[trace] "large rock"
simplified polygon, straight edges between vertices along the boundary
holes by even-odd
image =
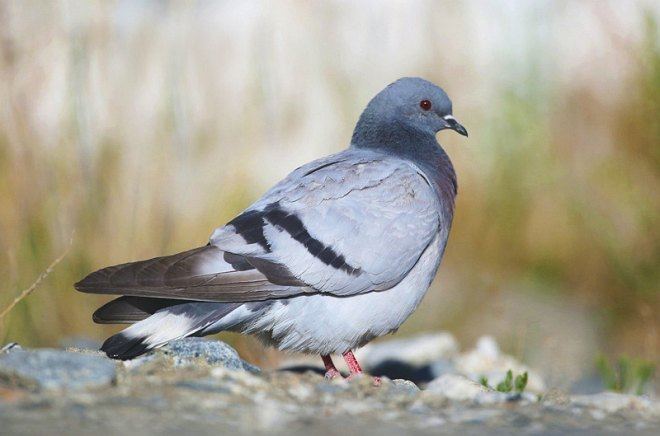
[[[507,371],[511,370],[516,375],[524,372],[528,372],[528,381],[526,390],[531,392],[540,393],[545,391],[545,383],[539,374],[509,355],[502,353],[495,339],[489,336],[483,336],[477,342],[475,348],[459,355],[453,360],[456,372],[460,374],[464,375],[473,380],[478,380],[482,377],[486,377],[489,381],[491,385],[495,385],[505,378]]]
[[[470,380],[464,376],[452,374],[444,374],[427,385],[425,392],[445,397],[450,400],[461,401],[475,401],[481,396],[490,392],[483,386]]]
[[[259,372],[259,368],[248,363],[241,359],[236,350],[224,342],[213,340],[207,340],[200,338],[186,338],[171,342],[157,351],[173,359],[175,366],[185,366],[193,364],[197,364],[201,361],[212,366],[220,366],[234,370],[244,370],[255,373]]]
[[[0,354],[0,381],[5,384],[22,387],[34,390],[49,389],[76,390],[105,386],[110,384],[116,379],[116,367],[114,362],[99,354],[86,354],[53,349],[27,350],[20,349]]]
[[[438,397],[453,401],[469,402],[477,404],[495,404],[516,401],[524,401],[531,402],[535,401],[535,397],[527,393],[503,393],[490,389],[463,376],[454,374],[444,374],[428,384],[424,392],[426,397]]]

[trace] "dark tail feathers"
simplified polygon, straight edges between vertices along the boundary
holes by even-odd
[[[108,357],[121,360],[128,360],[146,353],[150,348],[144,341],[146,338],[141,337],[133,338],[128,337],[122,333],[118,333],[108,338],[103,344],[100,349],[101,351],[105,352]]]

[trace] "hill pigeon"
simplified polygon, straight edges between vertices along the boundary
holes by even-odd
[[[429,288],[443,256],[453,217],[457,183],[452,163],[434,137],[440,130],[451,129],[467,137],[467,130],[452,116],[452,103],[443,89],[421,78],[402,78],[386,87],[370,101],[357,122],[348,149],[297,168],[233,220],[213,231],[208,244],[179,254],[102,268],[74,285],[79,292],[123,295],[99,308],[92,317],[96,323],[132,323],[129,327],[106,340],[100,349],[113,359],[130,359],[180,338],[232,331],[254,335],[281,350],[321,354],[329,379],[339,375],[329,355],[342,354],[352,375],[362,372],[352,351],[379,336],[395,332],[414,311]]]

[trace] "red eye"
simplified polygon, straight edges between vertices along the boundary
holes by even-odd
[[[432,108],[432,104],[431,101],[427,100],[423,100],[420,102],[420,106],[423,110],[427,111],[431,109]]]

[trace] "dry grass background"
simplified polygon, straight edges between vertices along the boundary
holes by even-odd
[[[580,368],[590,365],[596,352],[625,353],[658,360],[660,295],[660,43],[658,2],[496,1],[330,2],[2,1],[0,8],[0,309],[6,306],[66,248],[72,230],[76,236],[70,253],[34,293],[20,303],[0,325],[0,342],[18,341],[27,345],[51,345],[73,335],[100,339],[117,328],[93,326],[89,315],[105,298],[74,293],[71,284],[88,272],[101,266],[183,250],[204,243],[213,228],[224,223],[297,165],[347,146],[354,122],[369,98],[386,84],[403,75],[422,76],[442,85],[454,100],[454,114],[469,128],[469,141],[447,132],[438,136],[455,162],[459,176],[458,212],[443,266],[430,294],[402,332],[448,328],[467,344],[480,334],[494,333],[508,350],[534,361],[571,361]],[[276,358],[247,339],[230,337],[254,361]]]

